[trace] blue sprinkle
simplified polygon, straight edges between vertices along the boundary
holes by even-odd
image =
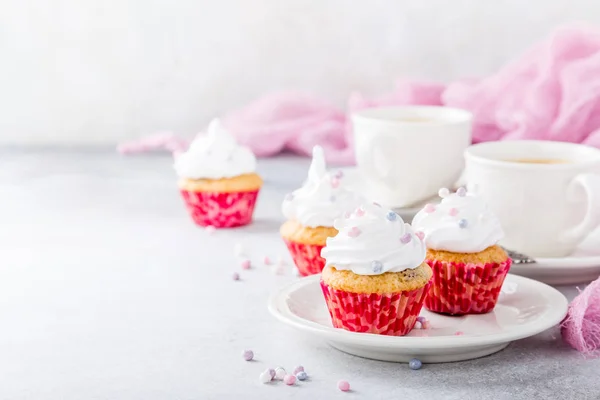
[[[383,265],[380,261],[377,260],[373,261],[372,264],[371,264],[373,272],[377,273],[381,273],[383,269]]]
[[[465,219],[460,219],[458,222],[459,227],[462,229],[466,228],[468,225],[468,221]]]
[[[395,212],[391,211],[389,211],[386,216],[386,218],[390,221],[394,221],[396,220],[398,216]]]
[[[415,358],[414,358],[409,361],[409,368],[413,370],[419,370],[422,366],[422,362],[419,360]]]
[[[308,377],[307,373],[303,371],[301,371],[296,374],[296,378],[301,381],[303,381],[307,379]]]

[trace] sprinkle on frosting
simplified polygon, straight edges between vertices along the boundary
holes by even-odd
[[[425,244],[429,249],[463,253],[476,253],[496,244],[503,236],[503,231],[497,218],[489,209],[487,205],[481,197],[460,187],[456,193],[450,194],[442,199],[435,212],[429,212],[427,206],[414,217],[413,224],[416,230],[423,232]]]
[[[300,224],[310,227],[332,227],[335,219],[347,212],[353,212],[364,201],[361,196],[345,189],[343,183],[342,175],[327,172],[323,149],[316,145],[313,149],[313,159],[308,174],[308,179],[302,187],[294,191],[291,197],[286,197],[281,208],[286,218],[297,220]]]
[[[196,179],[214,179],[229,178],[245,174],[254,173],[256,169],[256,158],[249,148],[238,145],[232,135],[223,127],[218,119],[214,119],[209,125],[207,134],[198,136],[192,143],[187,151],[176,156],[174,167],[178,175],[183,178]]]
[[[393,222],[387,218],[389,211],[373,204],[366,204],[361,207],[365,212],[361,217],[353,213],[346,218],[336,219],[334,226],[340,233],[336,236],[327,239],[326,246],[321,253],[322,257],[326,259],[326,264],[340,270],[348,270],[361,275],[376,275],[388,272],[398,272],[419,267],[425,259],[425,244],[420,240],[416,240],[416,235],[410,225],[405,223],[398,214]],[[353,236],[352,232],[357,229],[361,232],[359,236]]]

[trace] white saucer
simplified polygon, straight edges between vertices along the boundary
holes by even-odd
[[[372,359],[397,362],[406,362],[413,358],[429,363],[458,361],[482,357],[504,349],[510,342],[537,334],[559,323],[566,315],[568,303],[566,298],[555,289],[540,282],[508,274],[504,287],[512,289],[502,293],[499,301],[493,312],[483,315],[472,315],[460,317],[443,316],[423,310],[421,314],[431,322],[432,329],[414,330],[405,337],[396,337],[372,334],[350,332],[342,329],[333,328],[319,284],[320,275],[315,275],[300,279],[278,291],[269,299],[269,310],[277,318],[283,322],[308,333],[322,337],[333,347],[350,354]],[[455,332],[463,332],[460,336]]]

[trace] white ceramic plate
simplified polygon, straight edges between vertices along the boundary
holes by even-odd
[[[457,317],[439,315],[424,310],[420,313],[431,322],[432,329],[414,330],[405,337],[397,337],[351,332],[341,329],[333,328],[323,297],[319,283],[320,276],[316,275],[300,279],[278,291],[269,299],[269,310],[279,320],[309,334],[320,336],[336,349],[362,357],[386,361],[405,362],[413,358],[429,363],[458,361],[482,357],[504,349],[510,342],[537,334],[559,323],[566,315],[568,303],[566,298],[554,288],[533,280],[508,274],[504,287],[512,289],[503,292],[494,311],[488,314]],[[455,332],[463,332],[459,337]]]

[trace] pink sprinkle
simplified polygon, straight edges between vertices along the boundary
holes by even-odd
[[[240,277],[239,273],[235,272],[232,275],[232,279],[236,281],[237,281],[241,278]]]
[[[332,188],[336,188],[339,187],[340,183],[340,179],[336,177],[333,177],[331,180],[331,184]]]
[[[247,270],[251,268],[251,264],[250,260],[244,260],[243,262],[242,260],[241,267],[242,269]]]
[[[429,321],[428,320],[424,320],[422,323],[422,328],[425,329],[430,329],[431,327],[431,325]]]
[[[215,232],[216,228],[213,226],[210,225],[205,227],[205,231],[209,234],[211,234]]]
[[[454,335],[459,336],[464,335],[464,332],[460,331],[458,331],[454,333],[456,334]]]
[[[338,383],[338,389],[344,392],[346,392],[350,390],[350,385],[347,381],[343,380],[340,380]]]
[[[264,260],[264,264],[266,265],[270,265],[271,263],[271,261],[269,257],[267,256],[265,256]]]
[[[420,231],[416,231],[418,232],[415,232],[415,234],[420,240],[424,240],[424,236],[425,236],[424,232]]]
[[[300,372],[303,371],[304,371],[304,367],[302,366],[298,366],[294,369],[293,374],[296,375]]]
[[[296,381],[296,377],[293,375],[285,375],[284,378],[284,383],[287,385],[294,385],[294,384]]]
[[[361,233],[360,229],[359,228],[355,226],[356,227],[352,227],[348,232],[348,236],[354,238],[358,237]]]
[[[428,213],[432,213],[436,211],[436,207],[432,204],[428,204],[423,208],[424,212]]]
[[[414,329],[422,329],[422,323],[418,321],[417,321],[414,326]]]
[[[456,216],[458,213],[458,209],[454,208],[451,208],[449,211],[449,215],[452,216]]]
[[[355,215],[359,217],[360,217],[364,216],[365,212],[365,210],[361,207],[360,207],[355,210]]]
[[[409,243],[412,239],[412,237],[410,233],[406,233],[400,238],[400,242],[404,244],[405,244]]]

